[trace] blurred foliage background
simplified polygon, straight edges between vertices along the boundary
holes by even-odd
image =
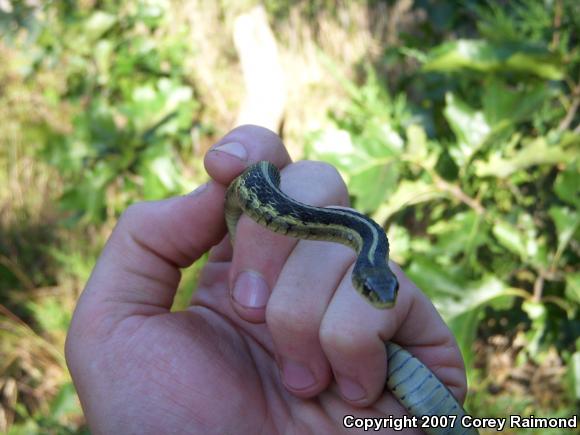
[[[288,87],[283,137],[293,157],[324,160],[338,167],[349,186],[354,205],[386,226],[392,245],[392,256],[433,300],[459,340],[467,365],[471,391],[466,405],[474,415],[486,417],[507,415],[566,416],[576,413],[580,397],[580,158],[580,3],[574,0],[465,1],[421,0],[412,1],[267,0],[262,3],[275,36]],[[258,1],[140,0],[68,0],[62,1],[0,0],[0,433],[87,433],[83,418],[64,360],[63,347],[67,327],[77,298],[116,219],[129,203],[189,192],[206,179],[201,159],[210,144],[232,127],[243,93],[239,62],[231,40],[234,18],[257,5]],[[185,272],[175,307],[184,306],[195,286],[197,266]]]

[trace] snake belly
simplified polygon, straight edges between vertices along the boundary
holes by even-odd
[[[272,163],[261,161],[249,167],[231,183],[226,193],[225,206],[225,217],[230,237],[234,241],[237,222],[243,213],[248,215],[252,220],[274,232],[302,239],[331,241],[347,245],[356,251],[358,255],[352,275],[353,286],[369,303],[378,308],[388,308],[394,305],[399,282],[388,266],[389,244],[383,229],[370,218],[351,210],[315,207],[301,203],[289,197],[279,189],[280,177],[278,169]],[[386,386],[411,415],[417,417],[417,426],[429,434],[446,434],[450,435],[477,434],[478,430],[462,426],[462,418],[468,415],[444,384],[424,365],[407,351],[395,343],[385,342],[388,358],[387,381]]]

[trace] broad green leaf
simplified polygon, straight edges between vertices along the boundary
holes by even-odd
[[[559,198],[569,204],[580,208],[580,174],[576,165],[569,165],[565,170],[559,173],[554,184],[554,189]]]
[[[444,110],[444,114],[457,139],[457,144],[450,148],[450,153],[459,167],[464,166],[481,147],[491,132],[491,129],[484,117],[483,112],[474,109],[469,106],[451,93],[446,94],[446,106]]]
[[[574,235],[580,225],[580,214],[578,211],[572,210],[566,207],[558,207],[554,206],[548,211],[555,224],[558,236],[558,251],[560,252],[564,250]]]
[[[468,369],[473,366],[474,358],[473,345],[475,341],[478,327],[481,316],[481,309],[473,309],[447,320],[447,323],[453,334],[459,346],[465,365]]]
[[[494,43],[482,40],[471,40],[463,39],[442,44],[427,54],[427,59],[423,66],[424,71],[454,72],[463,69],[470,69],[483,72],[516,72],[536,75],[545,79],[558,80],[563,77],[561,61],[558,56],[541,47],[516,42]]]
[[[517,171],[534,165],[547,164],[565,163],[580,156],[580,149],[569,146],[566,150],[557,144],[549,145],[545,137],[539,137],[534,139],[523,142],[523,147],[509,156],[503,156],[500,149],[491,154],[487,161],[479,161],[475,162],[476,174],[481,177],[490,176],[505,178]]]
[[[356,136],[356,144],[352,139],[351,135],[345,130],[330,128],[319,133],[309,144],[307,151],[308,157],[325,161],[335,166],[340,170],[349,186],[350,193],[356,198],[356,206],[364,211],[369,212],[374,210],[396,189],[399,173],[396,157],[403,144],[402,138],[387,124],[377,125],[368,124],[367,135]]]
[[[97,67],[99,72],[99,76],[98,81],[100,85],[106,85],[109,79],[110,70],[114,52],[114,47],[113,43],[109,40],[101,40],[94,46],[94,55],[95,63]]]
[[[512,252],[518,255],[522,258],[526,258],[527,254],[525,235],[515,226],[504,220],[496,222],[492,227],[492,231],[494,235],[503,246]]]
[[[580,272],[571,273],[566,275],[566,288],[565,293],[567,298],[577,304],[580,304]]]
[[[485,242],[487,239],[487,231],[482,226],[481,217],[473,209],[465,212],[457,213],[449,219],[442,219],[432,225],[428,228],[428,233],[437,236],[437,240],[434,249],[441,254],[452,256],[461,252],[469,253]]]
[[[91,15],[89,19],[85,21],[83,28],[84,32],[83,35],[91,40],[95,40],[99,38],[116,23],[117,19],[114,15],[107,13],[103,11],[97,10]]]
[[[527,86],[523,85],[518,88],[509,87],[502,81],[494,79],[488,82],[484,87],[482,96],[483,110],[486,120],[495,131],[512,126],[521,121],[530,119],[533,114],[542,104],[548,96],[547,87],[542,83]]]
[[[518,292],[514,292],[495,276],[488,275],[479,281],[467,283],[462,289],[460,299],[448,298],[435,298],[434,301],[437,308],[444,318],[448,320],[484,306],[492,306],[497,309],[507,308],[511,305],[512,301],[515,296],[521,296]]]
[[[442,266],[434,262],[431,258],[424,255],[415,255],[411,263],[406,272],[416,285],[431,298],[434,300],[440,300],[446,297],[452,296],[458,298],[464,295],[465,286],[461,277],[453,276]]]
[[[349,184],[349,191],[356,199],[356,208],[366,212],[374,211],[396,188],[399,173],[398,166],[394,163],[387,163],[389,164],[378,165],[352,175]]]
[[[541,233],[538,236],[538,228],[533,218],[529,213],[521,212],[518,216],[518,226],[524,239],[525,253],[525,258],[537,267],[547,266],[548,259],[545,234]]]
[[[409,206],[423,202],[427,202],[437,198],[441,198],[446,196],[446,194],[437,189],[433,184],[420,180],[412,181],[404,180],[399,183],[396,191],[389,197],[387,202],[380,206],[372,217],[378,222],[384,222],[393,214]]]
[[[547,311],[545,305],[540,302],[536,302],[532,300],[525,300],[522,305],[522,309],[528,316],[532,322],[532,326],[527,334],[530,340],[527,347],[534,355],[537,355],[540,347],[542,338],[545,334],[547,317]]]
[[[390,225],[387,232],[390,248],[390,258],[400,264],[406,262],[411,252],[410,245],[410,235],[407,229],[402,226],[394,224],[396,225]]]
[[[173,155],[169,146],[164,144],[164,145],[153,146],[146,150],[144,154],[141,158],[141,163],[139,172],[143,176],[144,184],[143,188],[147,199],[158,199],[178,190],[180,185],[179,172],[174,160]]]
[[[545,320],[546,316],[546,308],[544,304],[540,302],[535,302],[531,300],[523,302],[522,306],[523,310],[527,313],[529,318],[534,321],[539,320]]]
[[[416,284],[431,297],[437,309],[449,325],[460,346],[467,364],[471,365],[471,347],[475,339],[479,318],[484,307],[491,306],[497,309],[507,309],[512,305],[514,297],[520,295],[506,287],[504,283],[493,276],[488,276],[478,282],[460,285],[457,278],[455,282],[453,277],[449,275],[440,268],[438,270],[431,265],[424,267],[430,263],[422,262],[413,268],[414,260],[407,272]],[[428,289],[440,289],[431,294]],[[446,296],[442,289],[446,290]],[[454,289],[450,293],[448,289]]]
[[[135,125],[137,130],[143,132],[161,122],[183,105],[187,105],[192,98],[193,92],[191,88],[166,78],[161,78],[154,84],[149,84],[138,86],[133,89],[130,102],[124,106],[124,111],[131,119]]]
[[[420,126],[416,124],[412,124],[406,129],[407,143],[406,155],[411,160],[418,163],[425,168],[434,168],[437,159],[436,154],[430,151],[425,130]]]
[[[351,168],[359,169],[368,165],[369,155],[364,149],[355,146],[348,131],[335,128],[327,128],[321,132],[309,143],[307,152],[309,157],[327,162],[335,166],[348,174],[351,172]]]

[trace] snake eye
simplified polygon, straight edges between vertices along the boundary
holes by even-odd
[[[366,297],[371,297],[375,295],[374,289],[371,282],[368,279],[363,282],[363,295]]]

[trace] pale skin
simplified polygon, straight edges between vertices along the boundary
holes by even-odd
[[[356,255],[348,248],[334,243],[296,240],[271,233],[244,217],[239,222],[234,250],[230,245],[223,218],[223,203],[226,186],[247,167],[256,161],[269,160],[282,170],[282,190],[300,201],[319,206],[348,206],[348,193],[338,173],[326,164],[311,162],[292,163],[277,134],[255,126],[241,126],[222,138],[205,156],[205,167],[212,180],[191,194],[159,201],[135,204],[124,212],[108,241],[79,300],[67,338],[66,358],[90,428],[93,434],[130,433],[247,434],[319,434],[358,433],[341,425],[344,415],[366,416],[405,415],[404,410],[389,393],[382,392],[386,374],[385,340],[396,341],[429,366],[461,402],[466,394],[465,368],[455,340],[427,297],[392,263],[401,285],[395,308],[380,311],[365,301],[353,288],[349,275]],[[169,312],[180,277],[180,269],[188,267],[209,250],[209,260],[202,270],[196,295],[187,311]]]

